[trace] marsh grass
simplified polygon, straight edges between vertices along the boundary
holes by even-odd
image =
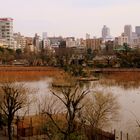
[[[24,81],[34,81],[39,80],[46,77],[51,77],[55,79],[55,80],[59,79],[63,79],[62,78],[65,74],[66,73],[62,70],[57,68],[47,67],[0,67],[0,82],[2,82],[6,80]]]
[[[115,72],[117,73],[104,74],[99,82],[100,84],[110,86],[116,85],[117,86],[121,86],[125,88],[133,88],[131,87],[138,88],[140,85],[140,73],[138,72]]]

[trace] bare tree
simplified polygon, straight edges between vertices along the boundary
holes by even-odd
[[[119,105],[117,101],[117,97],[115,96],[111,93],[106,93],[97,92],[93,93],[93,94],[91,99],[88,99],[88,102],[86,106],[85,107],[84,113],[82,114],[84,114],[83,118],[85,119],[86,124],[87,124],[96,129],[96,128],[100,128],[101,129],[105,126],[109,125],[111,121],[116,119],[118,115],[120,106]]]
[[[49,105],[44,112],[50,119],[60,133],[64,135],[64,140],[70,140],[70,136],[75,132],[75,126],[76,116],[80,111],[83,108],[82,101],[89,92],[88,90],[81,90],[77,85],[76,87],[70,86],[61,86],[63,87],[56,89],[58,90],[52,90],[51,92],[54,97],[62,104],[63,108],[61,108],[61,115],[62,113],[64,114],[63,117],[65,117],[65,121],[66,121],[65,127],[60,127],[58,123],[56,121],[54,117],[54,115],[56,115],[57,114],[52,111],[52,104],[54,104],[54,101],[51,105],[51,106]],[[58,109],[59,111],[59,107],[58,104],[56,109],[55,107],[55,112],[57,112],[56,110]]]
[[[8,130],[8,134],[9,140],[12,140],[12,123],[16,112],[20,109],[26,106],[27,104],[27,90],[25,86],[23,85],[25,84],[20,84],[13,82],[5,82],[7,83],[2,83],[0,88],[1,96],[1,101],[0,108],[2,112],[5,116],[7,120]]]

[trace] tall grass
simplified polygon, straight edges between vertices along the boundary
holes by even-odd
[[[100,79],[100,84],[109,85],[107,86],[111,85],[115,85],[122,86],[126,88],[130,88],[132,87],[136,88],[140,86],[140,73],[138,72],[113,72],[115,73],[105,74],[103,75],[101,81]]]
[[[65,75],[65,72],[62,70],[57,68],[47,67],[0,67],[0,82],[5,81],[3,80],[8,80],[25,81],[32,81],[39,80],[45,77],[51,77],[55,79],[59,79]]]

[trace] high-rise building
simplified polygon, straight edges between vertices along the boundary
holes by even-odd
[[[140,26],[136,26],[135,28],[135,32],[139,37],[140,35]]]
[[[128,36],[128,43],[131,44],[132,42],[132,26],[130,25],[125,25],[124,28],[124,34]]]
[[[45,40],[46,40],[48,36],[47,33],[48,32],[43,32],[42,35],[42,39]]]
[[[8,47],[12,48],[13,46],[13,19],[11,18],[0,18],[0,38],[5,39],[7,41],[8,45]]]
[[[40,51],[40,36],[36,33],[33,39],[33,42],[34,48],[36,52]]]
[[[90,39],[90,34],[86,33],[86,39]]]
[[[109,38],[110,38],[110,30],[105,24],[102,29],[102,36],[103,40],[105,40]]]

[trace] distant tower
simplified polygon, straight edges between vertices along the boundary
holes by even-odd
[[[48,36],[47,33],[48,32],[43,32],[42,35],[42,39],[45,40],[46,40]]]
[[[135,32],[139,37],[140,35],[140,26],[136,26],[135,28]]]
[[[105,24],[102,29],[102,38],[105,40],[110,37],[110,30]]]
[[[9,47],[12,48],[13,46],[13,19],[11,18],[0,18],[0,38],[5,39],[7,42]]]
[[[132,42],[132,26],[130,25],[125,25],[124,28],[124,34],[128,36],[128,41],[130,45]]]
[[[90,39],[90,34],[86,33],[86,39]]]
[[[40,49],[40,37],[36,34],[38,33],[36,33],[33,39],[33,44],[35,48],[35,51],[39,51]]]

